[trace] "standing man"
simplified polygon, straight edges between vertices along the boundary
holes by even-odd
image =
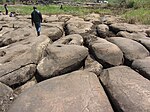
[[[35,25],[37,33],[37,36],[40,36],[41,27],[42,17],[41,13],[38,11],[36,7],[33,7],[33,12],[31,14],[32,26]]]
[[[4,4],[4,8],[5,8],[6,15],[8,15],[8,13],[7,4]]]

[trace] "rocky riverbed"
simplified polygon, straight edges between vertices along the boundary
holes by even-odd
[[[97,14],[91,14],[82,18],[77,16],[67,15],[43,15],[43,19],[41,35],[37,37],[35,29],[31,24],[31,20],[30,15],[24,16],[19,15],[15,17],[9,17],[6,15],[0,15],[0,112],[150,112],[150,43],[150,25],[138,25],[125,23],[118,17],[107,15],[102,17]]]

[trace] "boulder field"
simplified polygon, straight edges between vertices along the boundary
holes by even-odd
[[[150,43],[150,25],[138,25],[125,23],[118,17],[107,15],[101,17],[99,14],[91,14],[81,17],[70,15],[59,15],[43,15],[43,22],[41,25],[41,35],[37,37],[35,28],[31,24],[30,16],[17,15],[16,17],[9,17],[5,15],[0,15],[0,112],[150,112]]]

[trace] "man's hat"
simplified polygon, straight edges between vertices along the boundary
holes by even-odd
[[[37,7],[33,6],[33,9],[37,9]]]
[[[4,6],[7,6],[7,4],[4,4]]]

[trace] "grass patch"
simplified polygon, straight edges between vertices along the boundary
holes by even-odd
[[[136,10],[130,9],[132,10],[128,11],[121,16],[126,19],[129,23],[139,23],[146,24],[150,24],[150,10],[147,8],[148,9],[142,8],[138,9],[134,9]]]
[[[114,10],[107,8],[109,9],[104,9],[96,7],[89,8],[78,6],[79,7],[64,5],[62,10],[59,5],[49,5],[45,6],[39,5],[37,7],[39,11],[43,14],[51,15],[52,14],[69,14],[81,16],[84,16],[91,13],[97,13],[101,15],[112,14],[118,14],[120,15],[127,20],[127,22],[131,23],[135,23],[150,24],[150,12],[149,8],[140,8],[134,9],[136,8],[127,9],[127,12],[126,9],[112,9]],[[9,12],[16,12],[23,15],[30,15],[33,10],[31,5],[8,5],[8,8]],[[0,8],[1,11],[4,12],[5,12],[3,5],[1,5]],[[122,10],[124,11],[121,11]],[[121,13],[118,13],[119,12]]]
[[[108,3],[115,7],[120,7],[118,6],[122,7],[131,8],[136,8],[134,9],[141,8],[150,8],[150,0],[107,0],[110,2]],[[122,5],[120,4],[124,5],[125,6],[119,6]],[[122,3],[122,1],[124,1],[123,4]]]
[[[61,10],[59,5],[49,5],[45,6],[39,5],[37,7],[39,11],[43,14],[65,14],[80,15],[80,16],[84,15],[94,12],[94,13],[105,14],[111,14],[111,10],[107,9],[96,9],[81,7],[67,6],[67,5],[62,7],[64,8],[62,9]],[[9,12],[13,12],[13,11],[18,13],[21,14],[25,15],[27,14],[31,14],[32,10],[33,12],[32,6],[27,5],[29,6],[21,5],[23,6],[17,5],[13,5],[15,6],[8,6],[8,8]],[[3,12],[5,12],[4,7],[2,6],[0,6],[0,10]]]

